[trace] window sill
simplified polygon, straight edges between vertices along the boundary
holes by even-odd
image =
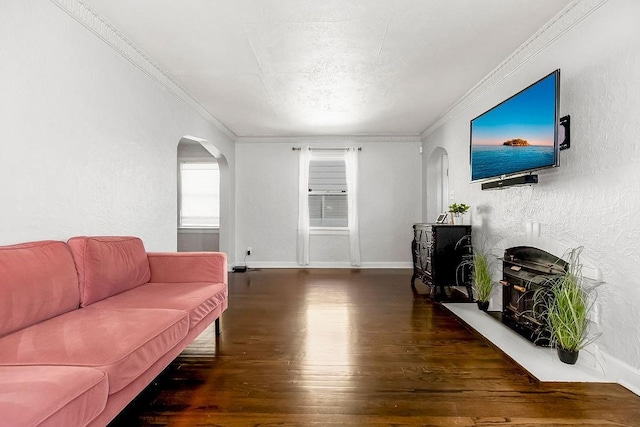
[[[345,227],[310,227],[310,235],[349,235],[349,228]]]

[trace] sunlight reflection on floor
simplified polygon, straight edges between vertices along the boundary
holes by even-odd
[[[312,367],[313,374],[341,374],[352,365],[352,358],[349,333],[350,329],[350,310],[353,305],[349,300],[350,296],[347,292],[332,293],[329,302],[318,302],[323,297],[312,291],[308,297],[308,307],[306,313],[305,362],[307,366]]]

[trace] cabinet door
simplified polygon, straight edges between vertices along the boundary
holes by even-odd
[[[444,225],[434,227],[434,239],[432,260],[433,264],[433,279],[436,285],[443,286],[453,286],[458,285],[456,280],[458,268],[469,248],[470,242],[465,242],[465,237],[470,235],[470,227],[464,226],[458,226]],[[461,280],[459,284],[463,285],[465,280]]]
[[[416,226],[415,231],[415,237],[417,249],[417,259],[418,267],[422,273],[431,275],[431,267],[432,263],[431,259],[432,255],[432,249],[431,226]]]

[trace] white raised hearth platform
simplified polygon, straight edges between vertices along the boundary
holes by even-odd
[[[484,337],[505,354],[512,359],[531,375],[542,382],[608,382],[602,369],[597,367],[595,357],[586,350],[581,350],[578,361],[575,365],[568,365],[559,360],[555,349],[537,346],[532,343],[490,315],[478,309],[476,303],[443,303],[442,305],[474,330]]]

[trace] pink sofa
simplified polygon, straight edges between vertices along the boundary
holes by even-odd
[[[226,254],[220,253],[147,253],[140,239],[133,237],[74,237],[67,242],[45,241],[0,247],[0,426],[105,426],[142,390],[196,337],[214,321],[219,334],[219,318],[228,305]]]

